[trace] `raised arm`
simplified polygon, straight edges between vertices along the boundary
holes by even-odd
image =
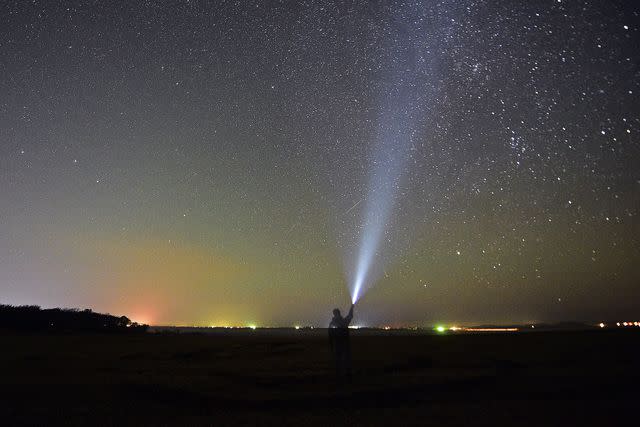
[[[351,305],[348,315],[344,318],[346,325],[349,325],[353,317],[354,304]]]

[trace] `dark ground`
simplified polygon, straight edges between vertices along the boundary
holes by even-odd
[[[640,330],[611,330],[576,332],[544,332],[492,335],[462,335],[352,334],[354,377],[351,384],[341,386],[333,376],[325,330],[271,333],[257,330],[214,335],[180,334],[109,335],[33,335],[1,333],[0,424],[5,425],[279,425],[588,425],[638,425],[640,389]]]

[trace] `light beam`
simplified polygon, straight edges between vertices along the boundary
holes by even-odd
[[[417,16],[421,11],[408,6],[393,11],[388,22],[390,38],[386,40],[384,64],[381,68],[382,77],[378,87],[380,91],[379,108],[369,161],[371,166],[361,226],[358,230],[359,234],[356,238],[357,245],[349,274],[351,299],[354,304],[379,279],[388,263],[399,255],[400,247],[406,245],[406,239],[399,239],[393,228],[402,220],[402,206],[397,206],[400,193],[404,193],[411,151],[420,135],[424,118],[424,104],[435,98],[434,93],[438,84],[433,78],[434,56],[428,54],[433,47],[430,40],[420,36],[424,30],[420,25],[407,23],[403,16]],[[353,210],[359,202],[346,211]]]

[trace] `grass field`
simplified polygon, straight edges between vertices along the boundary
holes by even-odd
[[[352,335],[354,377],[350,384],[342,384],[334,378],[325,331],[297,331],[273,333],[259,330],[210,335],[194,334],[94,335],[19,335],[3,332],[0,356],[2,425],[435,425],[636,425],[640,403],[640,331],[616,330],[485,335],[417,335],[393,333],[367,334],[356,331]]]

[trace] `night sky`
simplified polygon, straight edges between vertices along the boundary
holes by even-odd
[[[640,67],[640,5],[632,1],[472,1],[357,2],[41,1],[2,1],[0,7],[0,303],[90,308],[154,324],[213,325],[327,325],[334,307],[348,308],[358,247],[368,234],[369,215],[387,212],[365,292],[358,304],[354,324],[427,325],[437,322],[532,322],[574,320],[626,319],[640,310]]]

